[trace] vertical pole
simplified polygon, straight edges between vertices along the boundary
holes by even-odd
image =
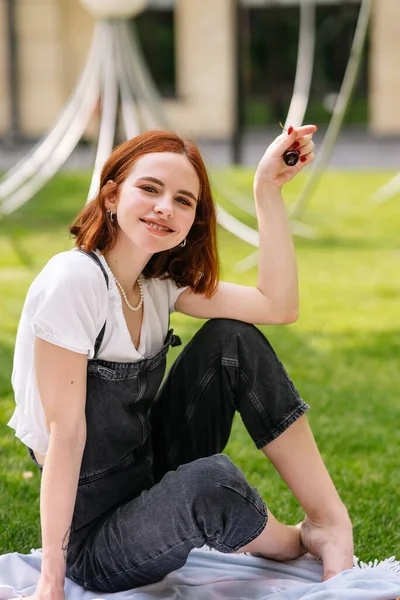
[[[20,134],[19,103],[18,67],[16,20],[16,0],[6,0],[6,14],[7,32],[8,68],[9,94],[10,108],[10,119],[9,138],[14,141]]]
[[[310,175],[301,191],[299,196],[294,205],[290,214],[290,219],[300,219],[311,196],[314,192],[324,171],[329,163],[336,141],[341,129],[346,111],[351,100],[351,97],[356,83],[362,60],[365,43],[373,4],[373,0],[362,0],[359,13],[356,29],[354,36],[349,59],[343,80],[330,122],[324,137],[323,143],[317,159],[313,166]]]
[[[235,65],[236,85],[234,119],[234,130],[232,144],[232,154],[234,164],[241,164],[243,161],[243,137],[245,122],[245,73],[246,36],[246,26],[245,9],[240,0],[235,0]]]

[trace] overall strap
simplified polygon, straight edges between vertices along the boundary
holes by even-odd
[[[89,257],[96,263],[103,273],[106,283],[108,290],[109,284],[109,280],[108,275],[103,265],[97,255],[93,252],[87,252],[81,249],[77,248],[77,251],[82,253]],[[103,326],[96,339],[94,349],[94,358],[96,358],[102,342],[104,336],[106,325],[106,320]]]

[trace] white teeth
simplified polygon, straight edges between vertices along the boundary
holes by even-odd
[[[164,231],[169,232],[170,230],[169,228],[163,227],[155,224],[151,222],[145,221],[146,224],[151,227],[155,229],[160,231]]]

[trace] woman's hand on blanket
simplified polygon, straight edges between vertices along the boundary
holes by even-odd
[[[57,594],[57,595],[53,593],[45,594],[36,592],[34,595],[30,596],[19,596],[24,600],[65,600],[65,593],[63,589],[62,593]]]
[[[38,595],[36,592],[34,595],[30,596],[20,596],[19,598],[23,599],[24,600],[65,600],[65,592],[62,593],[64,594],[58,596],[52,595],[51,596],[47,595]],[[19,600],[17,599],[10,599],[13,600]]]
[[[65,600],[65,594],[64,587],[49,585],[45,584],[40,578],[34,595],[28,596],[22,596],[20,597],[26,600]]]
[[[345,514],[333,520],[328,524],[324,524],[314,521],[308,517],[299,525],[302,544],[306,550],[315,556],[322,559],[324,572],[323,577],[323,582],[343,571],[353,567],[354,553],[352,527],[349,517]]]

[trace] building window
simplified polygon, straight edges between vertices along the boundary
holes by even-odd
[[[246,120],[248,125],[275,124],[286,117],[292,95],[296,69],[299,25],[299,7],[293,6],[275,6],[247,9],[247,73],[244,84],[246,89]],[[349,58],[359,12],[360,5],[350,1],[331,5],[316,5],[316,46],[310,100],[305,119],[312,122],[325,123],[329,121],[336,94],[339,92]],[[368,65],[369,45],[368,39],[358,81],[346,119],[347,123],[366,123],[368,118]]]
[[[161,5],[160,8],[150,8],[139,15],[135,20],[138,32],[139,40],[148,66],[157,88],[162,96],[167,98],[176,96],[175,50],[174,12],[172,6],[168,6]]]
[[[285,119],[292,92],[296,68],[298,31],[299,23],[299,11],[297,7],[267,7],[248,10],[248,63],[249,67],[248,80],[248,103],[247,118],[250,122],[275,123]]]

